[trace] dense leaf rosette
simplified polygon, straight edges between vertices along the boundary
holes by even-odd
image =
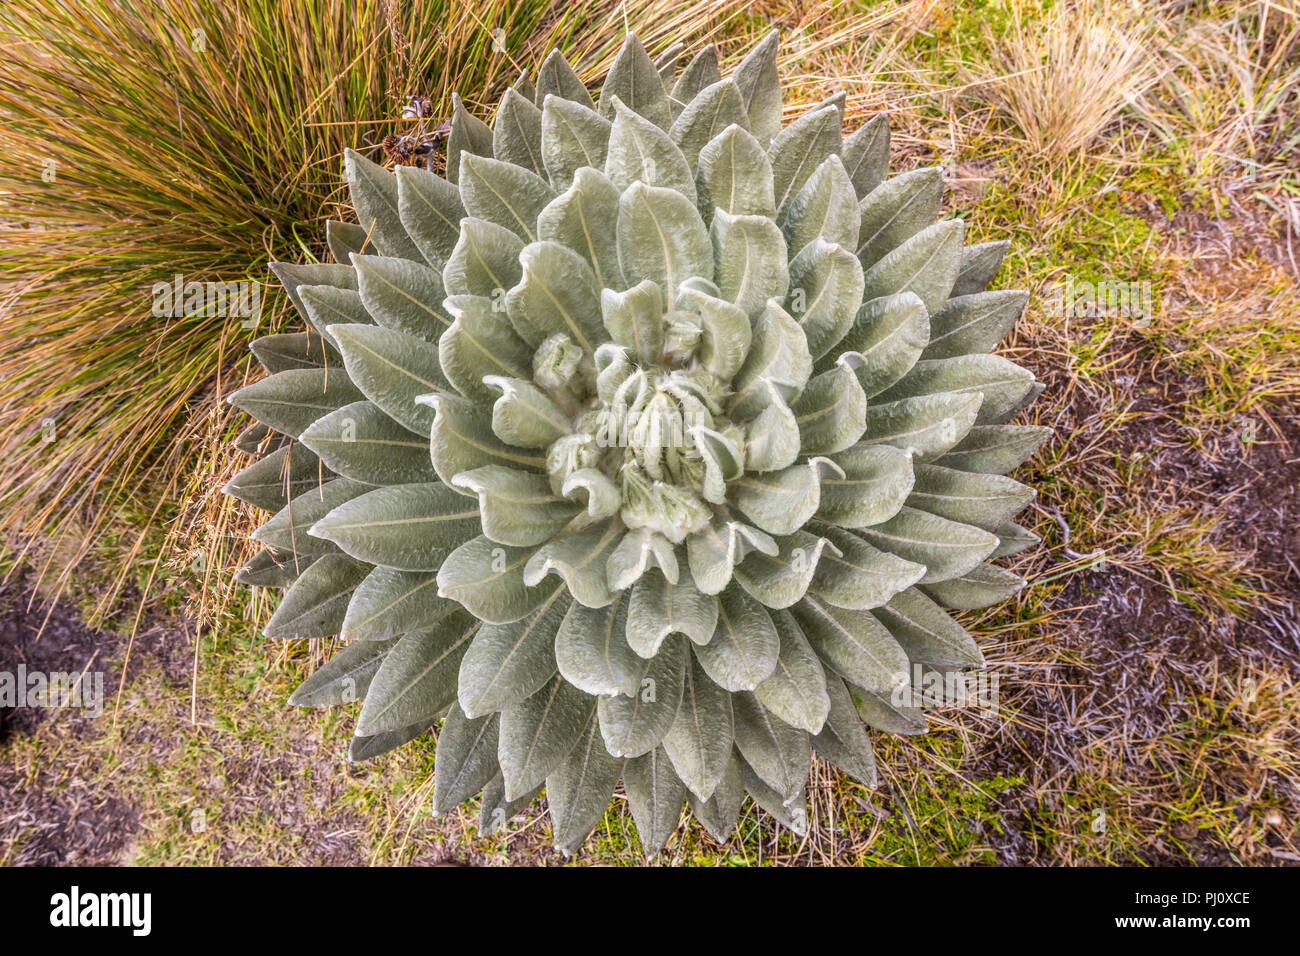
[[[987,561],[1035,541],[1011,520],[1033,491],[1004,475],[1033,453],[1046,429],[1007,424],[1041,389],[1030,373],[990,352],[1022,312],[1024,293],[985,290],[1006,251],[1003,243],[962,246],[962,221],[937,221],[943,183],[937,168],[888,177],[888,128],[883,115],[842,136],[842,98],[828,101],[782,128],[774,33],[724,79],[711,46],[679,69],[675,53],[655,64],[630,36],[595,101],[558,52],[503,97],[491,128],[456,104],[444,178],[412,166],[390,173],[351,151],[344,166],[359,224],[329,223],[334,264],[273,266],[311,330],[259,339],[252,348],[270,375],[231,397],[259,421],[240,443],[264,455],[226,490],[273,515],[253,536],[265,547],[239,575],[246,583],[289,588],[265,632],[281,639],[341,636],[347,645],[293,695],[308,707],[364,699],[351,754],[358,760],[402,745],[444,718],[436,752],[435,801],[440,811],[482,792],[484,827],[496,827],[546,789],[557,846],[577,848],[602,815],[620,778],[647,851],[662,847],[686,803],[718,839],[732,829],[745,793],[791,828],[803,827],[803,794],[812,749],[870,787],[876,772],[863,722],[890,732],[922,733],[926,720],[898,694],[917,664],[943,670],[981,666],[981,651],[944,609],[985,607],[1014,593],[1024,582]]]

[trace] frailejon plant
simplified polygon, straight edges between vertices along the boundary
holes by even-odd
[[[989,353],[1022,312],[1024,292],[984,291],[1006,251],[1004,242],[964,246],[961,220],[938,221],[943,176],[933,167],[888,177],[888,127],[882,115],[843,138],[843,96],[826,101],[783,128],[774,32],[724,80],[712,47],[678,70],[675,52],[657,63],[629,36],[595,100],[558,52],[504,94],[490,129],[456,102],[444,177],[402,165],[393,174],[350,151],[344,166],[359,224],[328,223],[334,264],[272,266],[312,331],[259,338],[251,348],[270,374],[230,398],[259,421],[239,442],[266,455],[231,481],[228,492],[275,515],[253,534],[264,548],[239,575],[248,584],[290,587],[265,629],[272,638],[341,637],[346,646],[297,690],[291,702],[312,707],[364,699],[350,753],[357,760],[397,748],[440,720],[433,799],[440,813],[481,792],[482,829],[495,829],[545,790],[557,847],[575,850],[602,817],[621,778],[644,849],[654,854],[677,826],[684,802],[718,840],[732,830],[745,795],[799,832],[812,749],[869,787],[876,776],[865,723],[886,732],[923,733],[924,716],[898,693],[917,664],[939,672],[983,666],[977,643],[944,609],[990,606],[1025,583],[985,559],[1018,552],[1037,539],[1011,520],[1033,491],[1004,475],[1031,455],[1047,429],[1006,423],[1042,389],[1028,371]]]

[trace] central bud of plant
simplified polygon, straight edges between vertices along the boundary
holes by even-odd
[[[673,308],[661,309],[662,294],[653,282],[645,282],[623,294],[606,290],[602,304],[607,314],[630,317],[630,346],[614,342],[598,347],[593,363],[566,335],[558,334],[544,341],[534,357],[534,377],[559,407],[571,411],[571,431],[549,445],[546,462],[553,490],[566,496],[579,486],[596,495],[596,483],[604,489],[604,497],[592,499],[592,514],[618,513],[626,527],[657,532],[676,545],[708,524],[715,505],[725,502],[725,483],[743,472],[744,433],[722,413],[730,385],[708,370],[701,355],[706,343],[714,345],[699,311],[718,291],[710,281],[696,277],[683,282]]]

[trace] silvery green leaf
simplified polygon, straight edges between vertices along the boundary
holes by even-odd
[[[623,287],[622,271],[618,259],[617,234],[616,230],[619,206],[619,191],[600,170],[583,166],[573,174],[571,186],[542,210],[538,220],[538,235],[541,240],[556,242],[583,256],[592,267],[597,288],[603,290]]]
[[[644,661],[633,652],[625,635],[628,617],[629,598],[623,591],[614,595],[611,603],[601,608],[588,608],[578,602],[572,602],[556,635],[555,652],[558,669],[563,678],[587,695],[631,695],[637,692],[644,669]]]
[[[685,669],[690,655],[685,639],[674,634],[653,658],[641,661],[641,670],[636,690],[631,696],[617,695],[599,698],[598,713],[601,732],[608,752],[615,756],[633,758],[642,756],[654,750],[673,725],[680,706]]]
[[[493,136],[490,127],[467,111],[458,94],[452,93],[453,110],[451,128],[446,147],[446,167],[448,180],[453,184],[457,183],[463,154],[473,154],[488,157],[492,157]]]
[[[552,97],[545,102],[542,114],[542,154],[547,176],[555,189],[568,189],[580,169],[589,168],[596,172],[604,168],[612,125],[610,121],[597,114],[594,110],[558,97]]]
[[[769,299],[754,325],[751,345],[744,363],[732,382],[734,392],[730,402],[729,413],[733,420],[743,420],[754,417],[765,407],[770,395],[769,388],[774,385],[788,403],[805,386],[812,373],[812,362],[805,335],[798,322],[785,311],[776,299]]]
[[[357,224],[333,220],[328,220],[326,224],[327,244],[336,263],[345,264],[350,262],[349,254],[353,252],[361,253],[365,251],[370,239],[369,231]],[[407,167],[398,167],[398,171]],[[370,251],[375,251],[371,246]]]
[[[931,318],[931,340],[923,354],[926,359],[948,358],[971,353],[989,352],[1008,334],[1023,311],[1029,295],[1021,291],[991,291],[950,298]]]
[[[505,292],[518,282],[522,274],[519,255],[525,244],[515,233],[497,224],[479,219],[467,218],[461,221],[459,238],[443,270],[442,278],[448,296],[479,296],[487,298],[496,310],[503,310]]]
[[[387,655],[370,684],[357,724],[357,734],[364,736],[393,731],[420,722],[432,722],[455,702],[459,665],[481,624],[470,615],[458,610],[434,626],[411,632],[403,636]]]
[[[1009,522],[997,529],[995,533],[999,540],[998,547],[988,556],[992,558],[1002,557],[1015,554],[1039,543],[1041,539],[1036,534],[1013,522]]]
[[[451,321],[441,310],[440,305],[445,295],[442,278],[436,270],[416,262],[378,256],[353,255],[353,263],[357,271],[361,299],[368,312],[380,326],[434,342]]]
[[[968,632],[940,607],[916,588],[908,588],[894,596],[887,604],[870,612],[887,628],[907,654],[910,661],[928,665],[935,668],[980,668],[984,666],[984,657]]]
[[[252,533],[253,540],[274,548],[303,555],[311,555],[338,551],[335,545],[322,539],[313,538],[307,531],[310,527],[336,507],[348,500],[370,490],[373,486],[345,478],[334,478],[309,489],[294,498],[268,521]]]
[[[680,111],[705,89],[721,80],[721,73],[716,47],[710,43],[697,52],[677,78],[670,92],[670,100],[674,111]]]
[[[544,783],[547,776],[578,743],[589,726],[596,703],[596,698],[579,690],[558,674],[532,695],[509,706],[502,712],[498,745],[498,760],[504,777],[506,798],[514,799],[533,791]]]
[[[823,476],[817,517],[833,525],[846,528],[856,528],[880,523],[893,515],[904,504],[913,484],[911,457],[907,451],[885,444],[860,444],[835,454],[830,459],[842,470],[843,476]]]
[[[708,643],[694,646],[696,658],[707,674],[719,687],[729,691],[752,690],[773,672],[779,652],[779,638],[766,608],[736,583],[732,583],[719,596],[719,618],[714,635]]]
[[[686,788],[674,771],[667,754],[660,747],[625,763],[623,773],[624,789],[642,847],[648,857],[653,857],[661,850],[678,825],[686,795]]]
[[[674,80],[679,62],[686,47],[685,43],[677,42],[662,52],[654,59],[654,63],[664,85],[665,90],[669,89]]]
[[[416,434],[426,433],[432,424],[434,414],[430,408],[416,403],[416,396],[437,390],[450,390],[450,386],[442,372],[436,351],[423,339],[375,325],[334,325],[329,327],[330,334],[338,344],[349,377],[368,399],[394,420]]]
[[[867,725],[880,731],[905,735],[918,735],[929,731],[929,725],[920,708],[895,702],[893,693],[885,695],[873,694],[860,688],[849,686],[848,690],[858,714]],[[910,684],[897,689],[910,691]]]
[[[929,167],[901,173],[889,179],[861,199],[860,207],[860,227],[853,246],[864,268],[869,269],[893,249],[934,222],[940,211],[943,188],[942,167]]]
[[[783,219],[791,202],[814,172],[828,157],[839,155],[841,143],[841,119],[839,110],[832,106],[825,106],[811,110],[780,131],[771,142],[768,153],[772,163],[774,180],[774,195],[779,219]]]
[[[649,366],[658,362],[662,353],[664,328],[663,313],[663,293],[654,281],[645,279],[625,291],[619,292],[609,288],[602,289],[600,300],[604,326],[614,342],[631,350],[638,364]]]
[[[895,248],[866,270],[864,296],[868,300],[905,291],[915,292],[932,315],[948,297],[956,278],[965,223],[957,219],[937,223],[922,230]]]
[[[667,297],[686,278],[697,276],[713,279],[713,250],[708,233],[693,203],[678,191],[635,183],[620,196],[617,226],[617,240],[620,262],[625,281],[632,284],[648,279],[653,280]]]
[[[1022,465],[1051,434],[1051,429],[1043,426],[1011,425],[974,426],[962,440],[935,463],[948,467],[971,472],[1005,474]]]
[[[1032,381],[1023,396],[1005,407],[990,413],[987,424],[1004,424],[1029,407],[1046,388],[1046,384],[1038,381]]]
[[[973,354],[946,359],[921,359],[904,378],[876,397],[877,401],[889,402],[911,397],[944,394],[982,394],[983,398],[976,421],[980,425],[993,423],[1010,409],[1015,409],[1035,384],[1033,374],[1001,356],[986,354]]]
[[[837,549],[825,538],[800,530],[791,535],[775,538],[779,551],[778,555],[769,555],[756,551],[751,553],[734,568],[734,577],[748,593],[769,609],[785,609],[799,601],[807,591],[820,562]]]
[[[354,593],[340,635],[346,640],[386,640],[417,629],[432,627],[459,609],[459,605],[439,596],[436,574],[428,571],[414,572],[381,567],[375,567]]]
[[[628,34],[602,86],[599,101],[599,113],[612,121],[615,115],[614,100],[618,99],[646,119],[665,130],[670,126],[671,112],[662,79],[639,39],[633,34]]]
[[[334,349],[321,335],[314,332],[301,332],[262,336],[250,343],[250,347],[258,361],[267,372],[274,373],[288,369],[319,368],[339,365],[340,358]]]
[[[231,394],[227,399],[233,405],[279,432],[297,438],[319,418],[364,398],[362,394],[340,369],[290,369],[266,377]]]
[[[270,262],[267,267],[278,278],[296,308],[304,317],[308,314],[299,293],[300,288],[306,286],[327,286],[345,290],[356,290],[356,271],[347,264],[310,263],[300,264],[281,262]]]
[[[493,401],[498,393],[482,381],[488,375],[505,375],[517,378],[530,377],[533,351],[515,334],[506,317],[502,298],[500,311],[494,311],[493,302],[489,297],[467,296],[452,296],[443,303],[455,320],[438,341],[439,364],[445,376],[458,393],[481,404]]]
[[[852,326],[834,351],[849,351],[858,378],[869,398],[873,398],[903,379],[915,365],[929,341],[929,314],[923,302],[913,292],[904,292],[869,300],[863,304]]]
[[[920,460],[929,460],[943,454],[964,437],[975,422],[982,399],[977,393],[941,393],[868,406],[863,442],[867,444],[889,444],[904,450],[911,449]]]
[[[536,88],[529,76],[526,68],[520,72],[520,74],[512,86],[530,105],[534,105],[536,97]]]
[[[622,494],[618,486],[599,470],[593,468],[577,469],[567,476],[561,488],[561,494],[568,499],[582,503],[583,497],[579,492],[585,493],[587,514],[592,518],[612,517],[622,505]]]
[[[789,249],[797,252],[819,237],[827,243],[843,247],[846,253],[856,248],[859,231],[859,214],[854,187],[839,155],[831,155],[818,167],[792,199],[787,209],[783,227]]]
[[[994,565],[983,563],[962,577],[924,586],[922,590],[933,600],[944,607],[955,609],[980,609],[1000,603],[1018,592],[1028,583],[1016,574]]]
[[[351,201],[361,227],[368,230],[374,243],[383,255],[412,260],[423,261],[420,251],[403,228],[398,208],[398,187],[395,175],[350,148],[345,150],[344,174],[348,182]]]
[[[845,166],[853,183],[857,197],[862,199],[883,182],[888,171],[890,155],[890,141],[888,115],[881,111],[843,140],[842,151]]]
[[[777,388],[768,381],[766,385],[768,396],[765,407],[746,427],[746,453],[745,466],[749,471],[764,472],[781,470],[792,464],[798,456],[800,448],[800,436],[799,427],[794,415]]]
[[[826,672],[826,686],[831,705],[824,729],[812,739],[813,748],[825,758],[867,788],[874,788],[876,784],[876,771],[874,754],[851,696],[843,681],[835,674]]]
[[[909,664],[907,655],[888,630],[868,611],[839,608],[817,597],[808,596],[791,610],[803,632],[821,659],[836,672],[857,685],[878,693],[886,693],[906,676]]]
[[[352,762],[358,762],[376,757],[394,750],[422,735],[430,729],[429,725],[422,722],[394,732],[376,735],[369,737],[355,736],[349,741],[348,760]]]
[[[997,536],[976,527],[956,522],[905,506],[892,518],[878,525],[860,529],[855,532],[877,547],[925,566],[928,571],[920,582],[927,583],[946,580],[966,574],[992,553],[998,542]]]
[[[532,805],[542,790],[540,786],[521,797],[512,801],[505,799],[504,778],[499,772],[484,788],[480,806],[479,836],[484,837],[503,829],[508,822]]]
[[[333,475],[322,467],[317,456],[306,448],[298,446],[285,446],[270,453],[239,472],[222,488],[222,492],[268,511],[277,511],[286,505],[291,498],[316,487]]]
[[[750,128],[765,149],[781,129],[781,90],[777,67],[778,31],[773,30],[748,53],[731,76],[739,86],[748,115]]]
[[[463,496],[439,483],[396,485],[375,489],[340,505],[310,528],[312,536],[335,542],[346,554],[375,565],[414,571],[436,571],[447,555],[466,540],[478,536],[481,532],[478,509]]]
[[[672,543],[661,535],[647,528],[638,528],[625,534],[616,548],[610,553],[606,566],[607,580],[612,591],[621,591],[629,588],[651,569],[658,568],[670,582],[676,583],[679,577],[679,568]]]
[[[412,166],[398,166],[396,171],[398,187],[398,207],[403,227],[430,266],[440,271],[445,265],[459,237],[459,225],[465,214],[458,189],[454,184],[431,172]],[[354,250],[359,253],[365,251],[359,248]],[[351,260],[345,258],[338,261],[347,262]]]
[[[263,588],[280,588],[288,586],[312,563],[317,559],[317,555],[296,555],[290,552],[267,548],[263,548],[235,573],[234,580],[238,583]]]
[[[632,589],[625,634],[627,644],[639,657],[648,658],[657,654],[664,640],[672,633],[684,634],[695,644],[705,644],[711,639],[717,627],[718,603],[715,595],[701,593],[690,574],[682,570],[676,583],[670,582],[661,574],[649,573],[639,579]]]
[[[546,778],[546,792],[555,846],[568,855],[580,846],[608,809],[611,796],[622,772],[624,761],[609,755],[600,737],[594,713],[577,743]]]
[[[607,561],[622,535],[623,528],[621,522],[613,520],[594,524],[585,529],[554,538],[538,549],[524,568],[524,582],[535,587],[547,574],[554,573],[563,579],[574,599],[588,607],[603,607],[612,601],[613,595],[608,585],[606,570]]]
[[[803,837],[807,832],[807,821],[806,800],[802,786],[792,797],[786,798],[769,786],[746,764],[742,769],[742,777],[746,791],[757,806],[769,813],[777,822],[791,830],[797,836]]]
[[[803,328],[811,357],[815,360],[833,351],[836,358],[845,347],[835,348],[853,326],[859,312],[864,284],[862,270],[856,258],[843,247],[814,236],[790,263],[789,278],[790,289],[785,299],[785,308]]]
[[[736,215],[762,215],[770,217],[776,215],[771,162],[755,137],[739,125],[732,125],[706,144],[699,152],[696,177],[699,210],[707,223],[711,221],[715,208]]]
[[[815,458],[779,471],[763,473],[747,473],[732,483],[732,501],[738,509],[764,531],[775,535],[790,534],[800,529],[817,510],[820,503],[820,483],[824,474],[838,472],[838,468],[826,458]]]
[[[841,528],[813,524],[809,526],[830,541],[835,550],[826,550],[807,591],[828,604],[852,610],[866,610],[884,605],[896,594],[914,584],[924,576],[926,569],[920,565],[874,547],[856,535]]]
[[[469,718],[456,706],[452,706],[439,732],[435,754],[434,783],[434,813],[445,813],[481,790],[499,771],[496,754],[499,735],[499,715],[494,713],[477,718]]]
[[[501,392],[493,407],[492,428],[497,437],[507,444],[518,447],[544,449],[549,447],[555,440],[571,431],[571,424],[567,415],[546,392],[526,380],[504,376],[486,376],[486,383]]]
[[[658,187],[675,189],[693,203],[696,196],[692,169],[682,151],[663,129],[632,110],[615,97],[616,112],[609,139],[604,170],[605,174],[621,193],[635,181]]]
[[[714,82],[686,104],[673,123],[669,134],[689,165],[691,176],[695,174],[700,153],[704,146],[733,125],[747,129],[748,119],[739,88],[732,79]],[[693,185],[690,195],[694,195]]]
[[[452,485],[457,474],[487,465],[496,465],[525,470],[544,471],[545,463],[542,456],[509,446],[496,437],[492,429],[491,412],[461,396],[434,394],[421,397],[421,401],[431,404],[437,414],[430,433],[429,450],[433,468],[444,484]]]
[[[754,319],[759,317],[770,297],[783,297],[789,286],[789,275],[787,253],[784,237],[771,218],[755,215],[735,216],[719,208],[715,213],[710,228],[714,265],[712,270],[722,297],[738,306]]]
[[[780,639],[780,650],[776,666],[771,675],[758,685],[754,692],[759,702],[769,711],[787,724],[815,734],[822,730],[830,705],[826,690],[825,670],[794,618],[787,610],[777,610],[770,615]]]
[[[701,494],[708,501],[715,504],[723,504],[726,500],[726,482],[738,477],[743,472],[744,452],[737,443],[719,432],[702,426],[693,426],[690,431],[691,437],[704,462],[705,472]]]
[[[738,752],[733,748],[728,758],[723,777],[708,800],[704,802],[688,790],[686,796],[695,818],[716,841],[725,845],[731,838],[736,828],[741,807],[745,797],[743,770],[744,763]]]
[[[567,609],[567,598],[561,589],[557,589],[527,616],[507,624],[484,624],[475,636],[461,662],[458,681],[459,706],[468,717],[480,716],[502,710],[536,692],[555,674],[554,642],[556,633]]]
[[[553,49],[547,56],[540,67],[537,79],[535,101],[537,106],[544,106],[547,95],[552,95],[593,110],[595,105],[584,84],[558,49]]]
[[[844,364],[813,377],[791,406],[801,434],[801,455],[829,455],[849,448],[857,442],[865,430],[867,399],[854,373]]]
[[[429,460],[428,441],[403,427],[369,401],[357,401],[318,419],[299,436],[303,444],[318,455],[328,468],[340,475],[374,485],[387,485],[435,481],[439,478]]]
[[[743,692],[733,696],[734,729],[736,746],[746,763],[762,781],[775,790],[782,799],[791,799],[801,792],[807,781],[811,757],[810,741],[807,733],[782,721],[767,711],[753,693]]]
[[[1008,239],[963,246],[958,277],[950,293],[951,297],[959,297],[984,291],[998,271],[1010,244]]]
[[[338,633],[346,612],[350,595],[370,571],[370,566],[343,555],[327,553],[303,572],[286,593],[262,633],[269,638],[295,639],[333,636]]]
[[[535,588],[527,586],[523,579],[523,569],[534,550],[500,545],[483,536],[464,543],[445,559],[437,575],[438,594],[457,602],[482,620],[496,625],[520,620],[563,589],[559,581]]]
[[[311,326],[328,342],[332,342],[327,330],[332,324],[374,324],[374,320],[365,307],[358,292],[326,285],[311,286],[303,285],[298,290],[305,312]],[[355,283],[356,270],[349,266],[351,272]]]
[[[493,156],[498,160],[516,165],[539,175],[546,175],[542,159],[542,118],[540,109],[513,88],[508,87],[500,102],[493,124]]]
[[[469,216],[489,221],[510,230],[528,242],[536,240],[535,225],[538,214],[556,195],[546,181],[534,173],[509,163],[471,154],[462,154],[459,181],[462,202]]]
[[[1034,498],[1034,489],[1012,479],[998,475],[966,472],[931,464],[917,464],[915,468],[915,484],[907,502],[908,506],[924,510],[948,519],[992,531],[1008,521]]]
[[[675,721],[663,740],[663,747],[679,777],[691,793],[704,801],[709,798],[722,780],[732,756],[733,726],[731,696],[707,675],[694,656],[685,668],[682,698]]]
[[[478,496],[478,511],[481,517],[483,534],[494,542],[521,547],[541,544],[555,535],[574,518],[580,509],[577,503],[555,497],[547,478],[539,474],[524,472],[498,465],[489,465],[457,474],[453,480],[457,487],[467,489]]]
[[[292,444],[292,439],[263,424],[255,421],[236,437],[233,445],[237,450],[247,455],[258,455],[271,452]]]
[[[584,257],[568,247],[552,241],[539,241],[526,246],[519,255],[523,273],[520,282],[506,294],[507,316],[519,337],[534,348],[547,338],[562,332],[592,355],[603,339],[600,302],[593,270]]]
[[[294,706],[307,707],[335,706],[364,699],[373,676],[396,641],[373,642],[367,641],[344,646],[299,686],[290,697],[288,703]]]
[[[814,106],[813,110],[821,109],[828,106],[832,106],[838,111],[842,128],[846,110],[847,96],[847,91],[840,90],[823,99]]]
[[[742,308],[724,300],[692,288],[685,288],[679,293],[677,304],[679,308],[689,308],[700,317],[701,333],[698,355],[701,365],[719,380],[728,382],[743,365],[752,341],[752,330],[749,318]]]

